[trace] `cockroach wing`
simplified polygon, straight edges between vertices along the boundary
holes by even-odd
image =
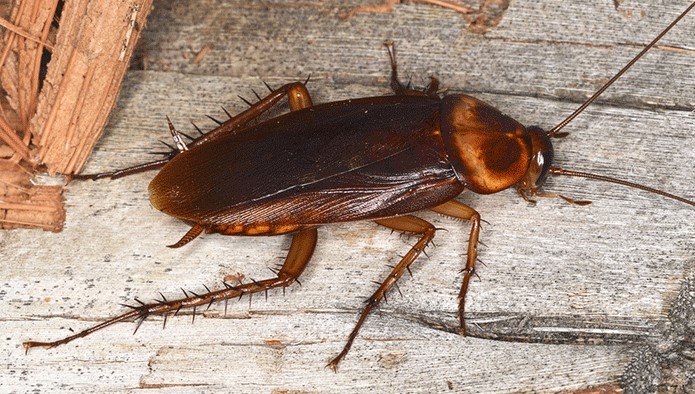
[[[227,233],[265,234],[294,231],[299,228],[328,223],[393,216],[427,208],[452,198],[463,190],[446,156],[439,130],[439,99],[419,96],[386,96],[323,104],[286,114],[183,152],[170,161],[152,181],[149,188],[152,204],[167,214],[209,227],[224,226]]]

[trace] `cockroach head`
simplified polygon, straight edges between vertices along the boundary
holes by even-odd
[[[522,194],[534,195],[547,179],[554,157],[554,149],[547,132],[538,126],[531,126],[526,128],[527,133],[531,136],[532,156],[527,170],[524,176],[516,185],[518,191]]]

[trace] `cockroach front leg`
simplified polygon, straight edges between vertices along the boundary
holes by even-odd
[[[193,140],[186,146],[191,147],[204,144],[230,134],[235,134],[251,121],[257,118],[275,106],[283,97],[287,96],[291,111],[312,106],[312,100],[303,82],[295,82],[284,85],[273,91],[242,112],[222,123],[217,127]],[[72,179],[82,180],[89,179],[93,180],[105,178],[114,179],[159,168],[163,166],[180,152],[173,149],[165,158],[114,171],[95,174],[81,174],[73,175]],[[171,123],[169,129],[173,129]]]
[[[458,201],[452,200],[430,209],[436,212],[444,215],[469,221],[472,225],[468,241],[466,265],[463,271],[464,275],[461,288],[459,295],[459,303],[458,312],[460,323],[460,334],[465,336],[465,323],[464,319],[465,299],[467,293],[470,280],[475,272],[475,267],[477,260],[477,248],[480,230],[480,224],[481,218],[479,213],[470,207]]]
[[[224,283],[225,289],[210,291],[204,294],[189,296],[187,291],[184,299],[168,300],[163,297],[155,303],[133,306],[131,311],[115,317],[68,337],[52,342],[46,342],[28,341],[23,344],[26,350],[35,347],[53,348],[67,343],[95,332],[118,322],[134,319],[138,322],[138,327],[149,315],[163,315],[166,323],[167,316],[172,313],[176,315],[181,309],[193,308],[194,318],[196,308],[202,306],[209,306],[213,303],[227,300],[248,294],[266,291],[273,288],[288,286],[298,279],[312,256],[317,240],[317,231],[314,227],[295,233],[287,256],[281,268],[277,273],[278,277],[234,286]]]
[[[427,221],[411,215],[375,220],[376,223],[394,230],[407,233],[422,235],[418,241],[398,263],[376,291],[369,299],[349,337],[343,349],[327,366],[335,370],[340,362],[348,352],[361,327],[369,314],[380,302],[388,292],[392,288],[433,238],[435,233],[435,227]]]

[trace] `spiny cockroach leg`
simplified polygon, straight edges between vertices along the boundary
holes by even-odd
[[[187,145],[190,147],[196,146],[219,138],[223,136],[237,132],[244,126],[272,108],[279,101],[287,95],[290,103],[290,108],[294,110],[311,106],[311,99],[307,90],[301,82],[295,82],[284,85],[278,89],[273,91],[265,97],[259,98],[258,102],[225,122],[221,123],[220,126],[207,133],[203,133],[194,123],[193,125],[201,135]],[[76,174],[71,176],[73,180],[94,180],[106,178],[115,179],[126,176],[159,168],[163,166],[175,156],[177,152],[177,148],[171,147],[173,152],[163,159],[153,161],[122,169],[116,171],[93,174]],[[219,123],[216,119],[212,120]]]
[[[245,294],[250,294],[267,290],[273,288],[289,286],[300,276],[313,253],[317,240],[317,231],[314,227],[294,233],[289,252],[283,265],[276,278],[252,282],[238,286],[213,291],[201,295],[181,289],[186,297],[164,302],[160,301],[148,304],[135,299],[142,306],[128,306],[133,310],[105,321],[78,333],[53,342],[46,342],[28,341],[23,344],[27,352],[30,348],[37,347],[51,348],[65,344],[119,322],[133,319],[137,321],[136,330],[149,315],[161,315],[165,316],[172,312],[176,315],[183,308],[192,308],[194,321],[197,307],[211,303],[222,301]]]
[[[414,261],[434,236],[435,232],[434,226],[427,221],[411,215],[375,220],[376,223],[400,232],[412,233],[420,235],[420,239],[411,248],[395,267],[375,292],[368,300],[355,326],[349,336],[342,350],[327,366],[335,370],[340,362],[348,352],[352,345],[361,327],[372,310],[376,307],[407,269]]]
[[[291,110],[299,109],[311,106],[311,101],[310,96],[307,90],[301,82],[295,82],[284,85],[276,90],[271,91],[271,93],[261,99],[251,107],[238,114],[217,128],[207,133],[194,142],[192,146],[215,140],[223,136],[236,133],[242,127],[258,117],[273,107],[283,97],[287,96],[289,101]]]
[[[175,128],[169,117],[167,116],[166,118],[171,135],[174,142],[175,142],[176,148],[180,153],[189,149],[181,137],[181,135]]]
[[[465,268],[463,269],[464,275],[461,288],[459,295],[459,303],[458,312],[460,323],[460,334],[465,336],[465,323],[464,319],[465,299],[471,277],[475,274],[475,268],[477,260],[477,248],[480,230],[480,223],[481,221],[480,214],[472,208],[456,200],[452,200],[430,209],[438,213],[455,218],[467,220],[472,223],[468,242],[466,262]]]

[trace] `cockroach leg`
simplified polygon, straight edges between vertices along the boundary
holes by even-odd
[[[181,133],[179,133],[176,129],[168,116],[166,118],[170,133],[178,151],[178,152],[182,152],[186,150],[188,150],[188,148],[183,140]]]
[[[160,168],[166,164],[178,152],[172,151],[166,158],[145,163],[114,171],[94,174],[75,174],[69,176],[71,180],[97,180],[106,178],[115,179],[143,172]]]
[[[188,148],[203,144],[237,132],[251,121],[265,113],[280,101],[283,97],[287,96],[291,111],[312,106],[312,100],[304,84],[300,82],[295,82],[287,84],[272,92],[253,105],[209,132],[202,135],[187,145]],[[74,180],[95,180],[105,178],[114,179],[159,168],[166,164],[179,152],[174,149],[166,158],[138,165],[115,171],[95,174],[79,174],[70,176]],[[174,136],[177,143],[177,149],[181,150],[179,143]],[[172,135],[180,133],[172,131]]]
[[[430,82],[423,91],[426,95],[431,96],[439,94],[440,90],[439,89],[439,81],[437,78],[430,76]],[[445,88],[444,91],[446,90]]]
[[[204,231],[205,227],[199,224],[195,224],[181,239],[174,244],[167,246],[173,248],[178,248],[185,245],[200,235]]]
[[[270,109],[278,103],[283,97],[287,96],[291,110],[301,109],[313,105],[310,96],[304,84],[300,82],[286,84],[264,97],[259,101],[237,115],[224,122],[218,127],[199,137],[188,146],[190,147],[195,146],[212,141],[227,135],[234,134],[241,128]]]
[[[166,316],[171,313],[175,314],[181,309],[199,307],[249,294],[266,291],[273,288],[290,286],[300,276],[314,252],[317,240],[317,228],[308,228],[294,234],[288,254],[276,278],[250,282],[236,286],[230,286],[226,284],[224,289],[209,292],[205,294],[196,294],[184,291],[185,298],[170,300],[163,298],[154,303],[131,306],[131,311],[115,317],[68,337],[52,342],[26,341],[23,345],[27,352],[32,347],[52,348],[68,343],[75,339],[80,338],[119,322],[134,319],[139,323],[151,315],[161,315]]]
[[[389,55],[391,68],[391,76],[390,85],[395,94],[400,94],[407,89],[401,84],[398,78],[397,68],[397,64],[395,54],[394,41],[389,40],[383,43],[387,50]]]
[[[367,300],[367,304],[364,308],[343,349],[326,367],[336,370],[337,366],[349,351],[361,327],[370,313],[380,302],[406,271],[433,238],[436,230],[434,226],[428,222],[415,216],[409,215],[404,216],[375,220],[375,223],[397,231],[414,234],[419,234],[420,238],[417,242],[391,271],[387,278],[382,282],[380,286],[371,297]]]
[[[389,55],[391,68],[391,77],[390,86],[396,95],[434,96],[437,96],[439,92],[439,83],[438,79],[434,77],[430,77],[430,82],[424,91],[411,89],[410,82],[406,87],[401,83],[398,78],[397,66],[394,42],[390,40],[383,43],[387,50]]]
[[[460,334],[465,336],[465,323],[464,319],[465,299],[471,277],[475,274],[475,267],[477,260],[477,248],[480,230],[480,226],[481,218],[479,213],[472,208],[456,200],[452,200],[430,209],[444,215],[469,221],[472,225],[468,241],[466,265],[463,271],[465,271],[459,296],[459,303],[458,312],[460,323]]]
[[[581,206],[590,205],[592,201],[584,200],[578,200],[559,194],[560,193],[548,192],[534,191],[530,193],[523,189],[517,189],[518,195],[533,206],[537,205],[537,200],[531,198],[530,195],[538,197],[553,198],[560,198],[569,203],[575,205]]]
[[[314,106],[308,91],[303,83],[295,83],[290,85],[287,89],[287,93],[290,110],[293,111]]]

